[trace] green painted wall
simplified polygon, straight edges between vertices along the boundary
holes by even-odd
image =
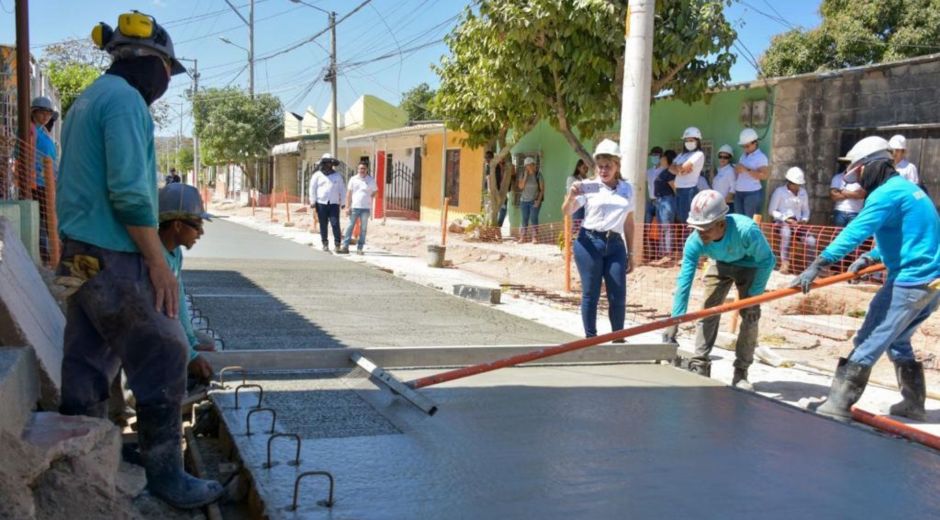
[[[724,144],[731,144],[735,151],[735,159],[741,155],[741,147],[737,145],[738,136],[743,127],[739,120],[742,101],[772,99],[772,95],[766,87],[723,91],[710,95],[708,99],[689,104],[673,99],[656,100],[651,107],[649,146],[680,146],[682,132],[689,126],[696,126],[702,131],[705,144],[711,144],[712,155],[708,164],[713,165],[717,163],[717,148]],[[542,171],[546,185],[546,195],[540,215],[540,223],[556,222],[562,220],[561,205],[564,199],[566,178],[573,170],[578,158],[563,136],[543,120],[513,147],[512,154],[540,152],[542,156]],[[772,105],[768,103],[767,125],[754,128],[761,137],[760,148],[770,158],[771,133],[773,113]],[[518,226],[521,214],[513,205],[510,197],[509,219],[512,226]],[[585,140],[584,144],[590,150],[594,148],[593,140]],[[615,129],[611,131],[615,136],[619,130]]]

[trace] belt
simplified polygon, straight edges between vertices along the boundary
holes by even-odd
[[[582,228],[585,232],[598,238],[609,240],[614,237],[620,238],[621,234],[614,231],[599,231],[583,228]]]

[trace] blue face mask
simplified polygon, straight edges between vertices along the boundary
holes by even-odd
[[[649,156],[650,162],[651,165],[654,166],[658,165],[660,161],[660,155],[659,155],[654,154]]]

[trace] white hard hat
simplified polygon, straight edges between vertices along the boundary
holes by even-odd
[[[537,160],[533,157],[526,157],[524,161],[524,166],[532,165],[537,164]]]
[[[724,144],[719,148],[718,153],[719,154],[725,153],[730,155],[733,156],[733,150],[731,146],[727,144]]]
[[[701,140],[702,138],[702,134],[700,130],[696,127],[689,127],[683,132],[682,139],[686,139],[693,138]]]
[[[745,145],[758,140],[759,136],[755,130],[751,128],[746,128],[740,132],[739,137],[739,145]]]
[[[339,161],[334,158],[330,153],[324,153],[319,161],[320,165],[321,164],[325,162],[330,162],[334,164],[334,165],[339,164]]]
[[[856,143],[844,157],[840,158],[849,162],[848,170],[853,168],[857,163],[869,161],[878,158],[890,158],[888,151],[890,147],[889,143],[884,138],[876,136],[870,136],[862,139]]]
[[[785,176],[786,180],[792,183],[799,185],[805,185],[805,176],[804,172],[801,168],[797,167],[792,167],[787,170]]]
[[[724,217],[728,213],[729,209],[724,197],[720,192],[713,190],[703,190],[696,195],[692,201],[689,215],[686,222],[691,227],[699,230],[703,230]]]
[[[43,96],[38,96],[32,99],[31,105],[31,109],[39,109],[46,110],[52,112],[56,112],[52,102],[49,97]]]
[[[907,150],[906,138],[902,135],[898,134],[891,137],[888,142],[890,150]]]
[[[621,157],[621,151],[618,143],[609,139],[603,139],[596,147],[593,156],[595,159],[602,155],[613,156],[619,158]]]

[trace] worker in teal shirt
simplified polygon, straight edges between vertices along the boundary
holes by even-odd
[[[866,387],[872,367],[886,350],[894,366],[903,400],[890,408],[890,414],[923,421],[925,417],[926,388],[923,364],[915,360],[911,339],[916,330],[940,305],[940,219],[933,203],[923,190],[898,174],[891,160],[888,141],[873,135],[860,140],[846,156],[850,164],[845,173],[846,182],[859,182],[867,194],[862,211],[792,284],[807,292],[822,269],[840,260],[870,237],[875,236],[877,247],[854,262],[848,269],[854,273],[879,261],[883,262],[887,270],[887,280],[871,301],[864,322],[853,339],[854,348],[848,356],[839,360],[827,401],[810,403],[809,408],[828,416],[847,421],[851,419],[851,406],[857,402]]]
[[[170,35],[151,17],[135,11],[121,15],[116,29],[101,23],[91,32],[96,44],[111,55],[113,64],[74,101],[64,122],[62,158],[57,189],[57,208],[64,251],[57,275],[82,286],[68,298],[62,369],[61,413],[105,417],[111,384],[122,367],[137,404],[138,440],[150,493],[181,509],[198,508],[220,499],[224,490],[218,482],[194,478],[184,470],[181,453],[181,403],[185,393],[189,343],[179,321],[179,285],[166,259],[158,231],[157,184],[153,124],[148,107],[165,93],[172,75],[186,71],[175,57]]]
[[[687,222],[694,231],[685,242],[681,269],[677,279],[672,312],[673,317],[684,315],[687,311],[688,301],[694,276],[700,259],[705,256],[713,260],[704,278],[706,293],[704,309],[723,304],[732,285],[736,287],[740,299],[763,294],[775,264],[775,259],[769,244],[757,224],[746,216],[728,213],[729,208],[722,193],[712,190],[704,190],[694,197]],[[751,390],[747,375],[748,369],[752,363],[759,331],[760,306],[753,306],[740,310],[741,323],[736,343],[732,386]],[[709,356],[717,338],[720,314],[701,319],[697,324],[695,353],[689,364],[690,371],[709,377],[711,364]],[[678,326],[672,326],[664,332],[664,342],[675,343]]]

